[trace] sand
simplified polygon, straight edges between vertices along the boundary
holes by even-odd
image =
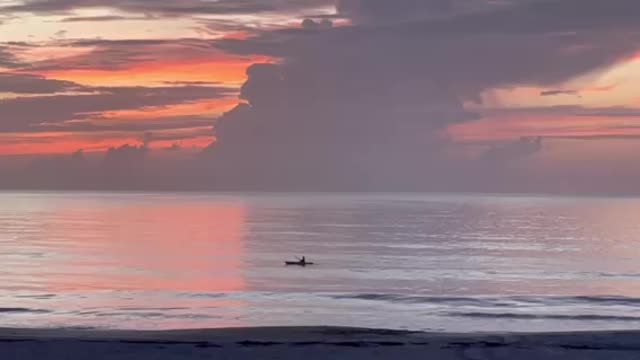
[[[310,327],[291,328],[251,328],[167,331],[112,331],[45,329],[0,329],[0,360],[61,359],[69,360],[136,359],[155,360],[192,359],[295,359],[313,360],[318,359],[462,359],[466,360],[503,359],[533,360],[542,359],[596,359],[611,360],[640,359],[640,332],[609,332],[538,334],[443,334],[350,328]]]

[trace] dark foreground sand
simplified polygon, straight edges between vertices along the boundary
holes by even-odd
[[[132,359],[156,360],[191,359],[300,359],[308,360],[323,359],[443,359],[463,359],[467,360],[500,359],[535,360],[540,359],[596,359],[611,360],[640,359],[640,332],[616,332],[557,334],[480,334],[467,335],[402,332],[385,330],[346,328],[311,327],[307,328],[261,328],[167,331],[162,332],[130,331],[42,330],[18,329],[0,329],[0,360],[58,359],[73,360]]]

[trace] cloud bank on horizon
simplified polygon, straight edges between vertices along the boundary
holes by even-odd
[[[187,0],[172,2],[141,0],[89,1],[47,0],[0,1],[0,186],[46,188],[327,190],[525,191],[635,193],[640,171],[633,165],[634,155],[640,148],[640,99],[637,91],[640,75],[640,3],[633,0],[274,0]]]

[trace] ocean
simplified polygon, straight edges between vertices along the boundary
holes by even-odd
[[[640,329],[640,199],[504,195],[398,194],[230,194],[178,193],[34,193],[0,192],[0,327],[132,329],[172,329],[222,327],[327,325],[458,332],[495,331],[554,331]],[[285,267],[284,260],[293,260],[299,255],[316,264],[308,267]]]

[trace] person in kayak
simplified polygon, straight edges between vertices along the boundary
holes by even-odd
[[[295,256],[295,259],[296,257],[297,261],[285,261],[285,265],[297,265],[301,266],[312,265],[315,263],[311,262],[307,262],[306,258],[305,256],[299,257]]]

